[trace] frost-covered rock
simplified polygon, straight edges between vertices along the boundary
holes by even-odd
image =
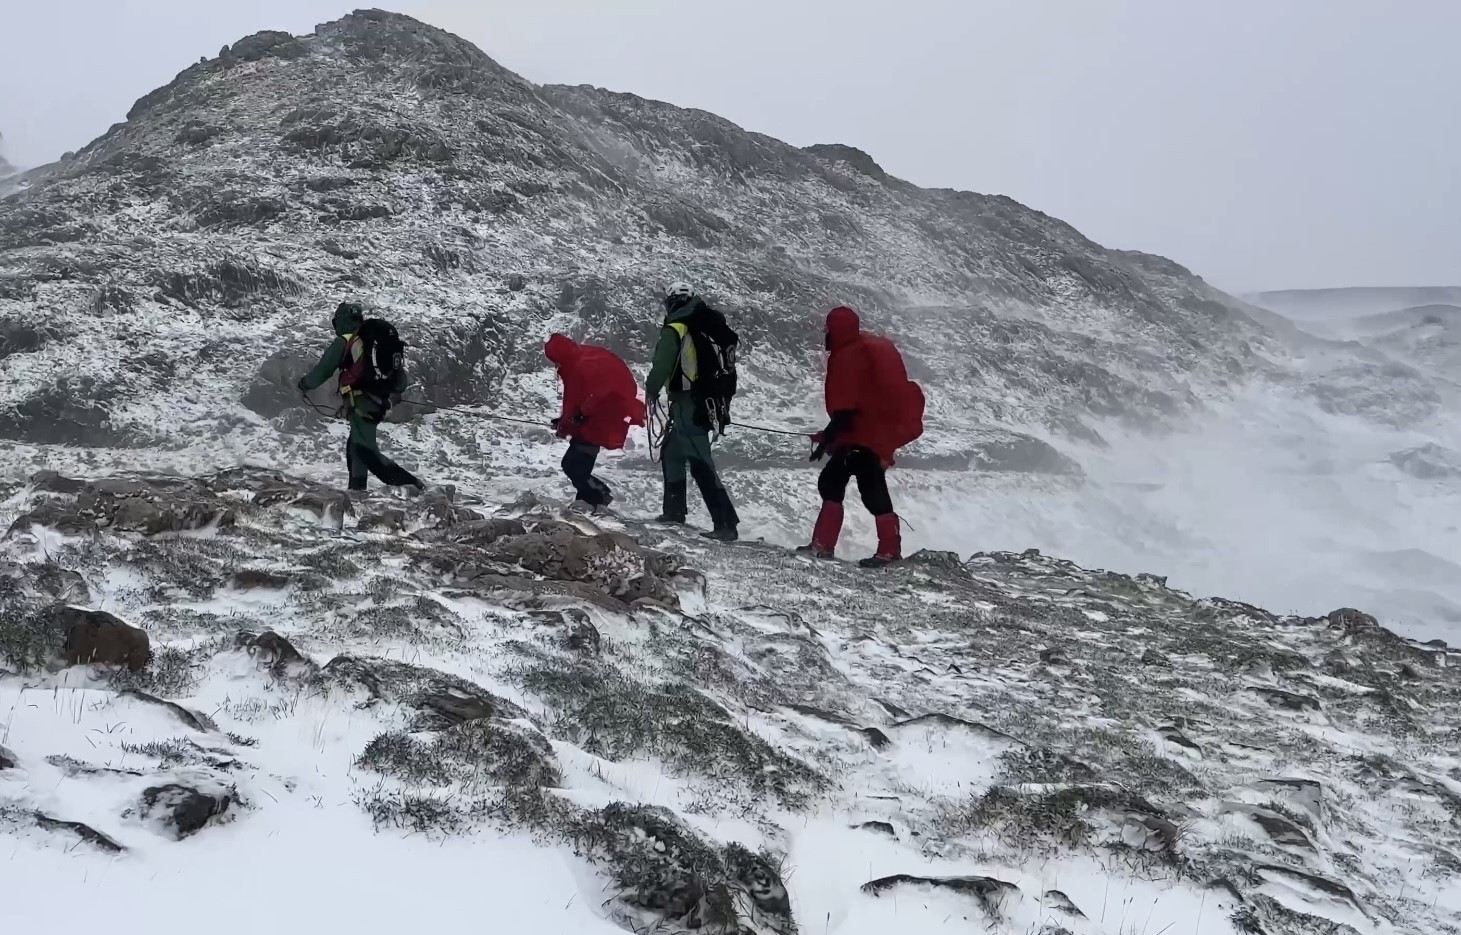
[[[159,823],[178,839],[193,835],[208,825],[211,820],[226,813],[231,805],[232,797],[228,790],[213,790],[205,791],[186,785],[174,783],[145,789],[141,796],[138,812],[143,819]]]
[[[46,445],[204,447],[244,436],[255,450],[282,451],[281,440],[314,420],[292,384],[327,339],[327,314],[342,297],[362,298],[402,327],[416,380],[409,397],[432,406],[486,404],[503,411],[540,412],[541,339],[565,327],[646,364],[665,279],[691,278],[731,314],[743,335],[742,416],[814,415],[821,358],[820,313],[842,301],[861,307],[872,327],[893,333],[929,394],[931,423],[947,426],[907,452],[908,459],[973,458],[993,470],[1077,474],[1073,452],[1101,440],[1097,422],[1147,429],[1175,426],[1246,382],[1292,383],[1333,410],[1407,422],[1437,406],[1429,384],[1358,356],[1320,378],[1297,377],[1285,364],[1295,336],[1166,259],[1100,247],[1059,221],[999,196],[917,188],[886,174],[869,155],[841,144],[794,148],[708,114],[591,87],[534,86],[459,38],[397,14],[361,10],[300,37],[267,31],[240,40],[140,99],[124,122],[70,158],[32,174],[28,186],[0,202],[0,353],[6,437]],[[753,433],[731,433],[728,455],[761,456]],[[432,422],[432,446],[449,447],[460,428]],[[999,445],[979,446],[978,432],[1011,432]],[[329,409],[335,400],[325,387],[312,401]],[[238,402],[263,421],[239,417]]]
[[[554,519],[527,498],[493,519],[436,517],[430,502],[398,500],[402,528],[370,527],[371,506],[338,530],[298,503],[311,486],[283,473],[246,469],[178,480],[169,488],[189,502],[238,504],[240,521],[207,534],[166,539],[111,524],[69,538],[44,525],[0,542],[3,609],[41,610],[71,576],[96,584],[118,616],[147,628],[153,656],[140,671],[45,670],[0,675],[0,710],[8,710],[0,830],[24,850],[7,880],[81,840],[106,858],[232,873],[234,848],[267,850],[258,872],[284,874],[280,815],[313,846],[356,833],[331,859],[359,870],[400,847],[453,847],[462,836],[482,866],[530,840],[575,863],[571,895],[627,929],[776,933],[813,930],[830,915],[917,930],[955,917],[1003,935],[1098,926],[1102,907],[1142,905],[1142,925],[1181,927],[1200,909],[1219,931],[1308,931],[1369,921],[1406,935],[1454,932],[1445,887],[1461,866],[1454,748],[1461,691],[1454,651],[1397,637],[1360,609],[1290,617],[1237,601],[1192,598],[1156,576],[1100,572],[1040,553],[927,554],[869,576],[853,563],[820,562],[753,542],[712,548],[691,532],[612,520]],[[584,582],[558,580],[564,554],[607,547],[697,569],[664,577],[679,601],[625,603]],[[26,513],[140,480],[49,476],[18,489],[8,509]],[[157,844],[230,819],[229,847],[214,856],[206,829],[182,854]],[[6,627],[32,614],[0,613],[0,649],[34,645]],[[447,571],[469,563],[498,577],[490,589]],[[538,905],[544,894],[522,886],[495,899]]]

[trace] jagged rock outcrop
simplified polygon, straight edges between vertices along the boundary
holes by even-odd
[[[147,628],[153,651],[141,669],[0,672],[0,698],[41,691],[66,703],[15,706],[0,763],[0,834],[16,833],[26,847],[88,845],[119,860],[176,861],[156,840],[186,838],[227,820],[241,841],[276,827],[260,810],[359,809],[379,834],[439,847],[441,837],[468,833],[485,854],[501,831],[571,852],[593,871],[582,896],[626,929],[788,934],[815,928],[819,918],[797,918],[797,886],[827,848],[858,853],[840,876],[814,877],[808,893],[838,892],[850,912],[933,913],[1011,935],[1098,918],[1102,889],[1143,892],[1143,919],[1182,923],[1198,904],[1253,931],[1325,931],[1366,920],[1408,935],[1457,932],[1438,887],[1461,868],[1460,801],[1452,758],[1461,693],[1454,650],[1399,638],[1358,608],[1290,617],[1237,601],[1191,598],[1157,576],[1097,572],[1040,553],[920,554],[868,581],[868,571],[749,542],[712,550],[680,530],[548,514],[528,498],[506,509],[369,497],[338,531],[299,503],[316,488],[279,472],[240,469],[150,488],[155,507],[238,505],[240,521],[208,535],[164,539],[128,524],[96,526],[43,564],[27,560],[56,530],[36,523],[0,542],[0,652],[9,660],[36,649],[35,631],[13,628],[69,578],[141,585],[107,592],[117,616]],[[10,509],[66,519],[79,499],[146,480],[45,475],[23,488]],[[592,563],[616,554],[662,566],[676,601],[620,601]],[[467,563],[497,572],[492,587],[444,571]],[[401,513],[399,528],[368,523],[382,508]],[[885,869],[867,874],[863,850]]]
[[[419,379],[411,396],[434,405],[491,402],[508,409],[542,404],[522,375],[539,369],[542,334],[561,326],[645,362],[658,289],[668,276],[702,281],[743,332],[743,413],[810,412],[820,358],[818,313],[838,301],[861,306],[872,326],[895,333],[929,392],[931,421],[1015,434],[1024,447],[1056,441],[1051,453],[1017,455],[1013,470],[1067,471],[1068,448],[1096,442],[1098,419],[1148,428],[1176,424],[1237,383],[1282,377],[1285,336],[1249,317],[1246,307],[1167,260],[1099,247],[1061,222],[1002,197],[918,188],[887,175],[868,154],[840,144],[793,148],[704,113],[590,87],[532,86],[460,38],[397,14],[361,10],[300,37],[268,31],[238,41],[140,99],[123,123],[0,202],[0,343],[5,435],[38,444],[180,446],[243,436],[259,451],[316,416],[300,404],[292,382],[325,340],[327,312],[345,294],[375,303],[403,327]],[[1335,411],[1374,412],[1387,402],[1359,397],[1369,362],[1353,361],[1351,374],[1314,384]],[[944,430],[908,454],[971,460],[979,436]],[[1405,417],[1435,405],[1424,384],[1414,384]],[[215,402],[240,399],[262,424]],[[744,433],[727,444],[755,452]]]

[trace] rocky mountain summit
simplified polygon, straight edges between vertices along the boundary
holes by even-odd
[[[757,544],[710,548],[673,530],[567,516],[527,498],[498,508],[449,495],[353,503],[331,489],[275,472],[241,469],[205,476],[68,477],[45,473],[5,492],[0,550],[0,831],[18,852],[5,877],[24,889],[56,890],[59,854],[95,898],[122,904],[135,871],[199,884],[252,858],[252,885],[276,895],[234,918],[240,932],[285,899],[298,845],[351,884],[310,872],[314,897],[290,912],[302,928],[357,891],[356,870],[384,860],[402,871],[440,848],[456,848],[479,885],[437,888],[431,904],[444,912],[490,911],[514,930],[757,933],[981,930],[1002,933],[1455,933],[1461,930],[1461,685],[1454,651],[1400,640],[1354,609],[1315,618],[1284,617],[1228,600],[1195,600],[1155,578],[1092,571],[1035,553],[919,554],[866,588],[866,571]],[[546,850],[575,870],[504,890],[496,861]],[[18,923],[48,909],[20,901]]]
[[[1454,473],[1454,449],[1412,434],[1454,402],[1449,384],[1381,348],[1324,340],[1221,293],[1168,259],[1105,248],[1009,198],[913,187],[847,145],[792,147],[713,116],[598,88],[531,85],[461,39],[397,14],[362,10],[301,37],[267,31],[236,42],[138,101],[124,123],[0,197],[0,823],[16,854],[0,876],[20,891],[78,897],[155,931],[292,927],[429,931],[483,918],[513,932],[883,933],[976,930],[1025,935],[1456,933],[1461,903],[1461,761],[1454,651],[1397,637],[1366,614],[1283,615],[1029,552],[923,553],[878,578],[758,542],[713,548],[687,532],[561,514],[534,493],[558,482],[552,434],[440,410],[457,405],[545,421],[557,400],[540,342],[553,329],[607,344],[643,367],[666,280],[692,279],[733,316],[745,339],[740,420],[809,429],[819,424],[820,313],[845,301],[897,338],[930,399],[929,434],[901,458],[897,497],[956,525],[972,478],[1017,478],[1050,499],[1098,500],[1082,474],[1109,464],[1117,437],[1167,437],[1246,396],[1261,394],[1281,450],[1303,452],[1338,426],[1373,434],[1375,490],[1399,475],[1435,486]],[[292,383],[326,339],[327,314],[342,296],[361,297],[402,327],[417,379],[387,443],[440,484],[424,499],[350,501],[318,479],[338,467],[339,431],[298,398]],[[803,453],[779,438],[733,430],[719,453],[757,531],[800,534],[811,485]],[[610,466],[621,504],[651,503],[656,474],[638,441]],[[1158,523],[1112,498],[1113,537],[1164,543]],[[168,915],[155,902],[234,891],[248,866],[251,898]],[[53,926],[54,899],[8,902],[6,922]],[[1409,567],[1444,568],[1425,553],[1393,553]],[[1290,409],[1318,434],[1290,437]],[[1381,549],[1362,516],[1354,533]]]
[[[396,319],[413,346],[418,398],[432,404],[482,403],[536,413],[547,405],[539,342],[554,327],[607,344],[643,364],[658,316],[657,292],[668,279],[691,279],[734,316],[745,337],[744,415],[814,418],[821,311],[841,301],[861,307],[872,325],[897,335],[931,399],[932,431],[916,453],[941,463],[1048,472],[1115,425],[1145,430],[1175,425],[1249,380],[1276,380],[1345,410],[1370,414],[1394,400],[1406,419],[1435,410],[1435,394],[1418,375],[1390,373],[1385,400],[1345,395],[1379,365],[1352,359],[1343,386],[1287,373],[1290,337],[1251,317],[1254,311],[1166,259],[1100,247],[1061,222],[1002,197],[919,188],[885,174],[869,156],[847,146],[792,147],[704,113],[590,87],[536,86],[507,71],[464,40],[400,15],[362,10],[301,37],[267,31],[236,42],[138,101],[125,121],[73,156],[31,175],[27,189],[0,200],[0,362],[4,437],[18,443],[168,451],[315,451],[315,440],[287,438],[312,423],[291,385],[330,309],[343,295],[361,296]],[[428,433],[431,454],[484,441]],[[754,439],[732,440],[755,455]]]

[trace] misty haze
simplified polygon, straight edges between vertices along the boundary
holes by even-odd
[[[511,932],[910,933],[1461,933],[1461,524],[1461,192],[1449,157],[1461,135],[1461,95],[1443,64],[1461,19],[1453,5],[1096,3],[913,5],[752,3],[709,11],[667,3],[426,4],[352,12],[314,1],[229,6],[196,23],[184,4],[7,13],[0,65],[0,834],[13,841],[18,920],[41,927],[70,900],[106,907],[111,930],[249,932],[480,926]],[[272,896],[232,903],[241,858]]]

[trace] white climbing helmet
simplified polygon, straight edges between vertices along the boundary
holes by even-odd
[[[665,301],[669,303],[679,299],[688,299],[693,297],[695,293],[693,287],[687,283],[682,281],[678,281],[671,284],[667,289],[665,295]]]

